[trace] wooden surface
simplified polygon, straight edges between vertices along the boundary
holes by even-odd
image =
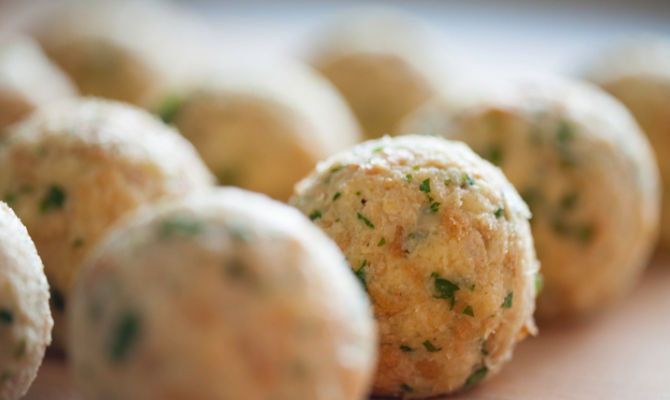
[[[611,399],[634,400],[653,399],[657,400],[670,399],[670,257],[657,258],[645,274],[642,282],[630,296],[589,321],[568,324],[542,327],[539,337],[528,339],[518,346],[513,359],[500,374],[472,390],[449,399],[519,400],[532,399]],[[46,360],[37,379],[26,398],[30,400],[79,400],[70,384],[69,376],[63,360],[53,357]]]

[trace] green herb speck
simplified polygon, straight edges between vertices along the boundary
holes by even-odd
[[[440,275],[436,272],[432,272],[431,276],[434,280],[434,288],[436,292],[433,296],[434,298],[445,299],[450,300],[451,308],[453,308],[455,301],[455,292],[459,290],[459,286],[446,279],[440,277]]]
[[[384,245],[385,245],[386,241],[384,237],[382,237],[378,243],[377,246],[380,247]]]
[[[12,312],[12,311],[2,308],[4,309],[0,309],[0,322],[1,324],[10,325],[12,324],[14,320],[14,316]]]
[[[65,309],[65,299],[61,291],[57,289],[52,287],[50,293],[51,303],[54,309],[57,311],[63,312]]]
[[[410,347],[405,345],[401,345],[400,348],[401,351],[406,352],[410,352],[414,351],[414,349]]]
[[[594,229],[592,225],[590,224],[586,224],[576,228],[576,236],[579,242],[583,244],[590,242],[592,238],[594,233]]]
[[[576,192],[571,192],[566,194],[562,197],[560,201],[560,205],[563,210],[571,210],[577,203],[579,196],[580,195]]]
[[[462,187],[466,187],[473,186],[474,184],[474,178],[468,173],[463,173],[461,177],[461,185]]]
[[[413,165],[413,170],[419,170],[420,168],[420,166],[419,165],[415,165],[414,167]]]
[[[322,217],[322,214],[320,210],[314,210],[309,216],[310,220],[314,221],[315,220]]]
[[[11,193],[6,193],[3,199],[4,202],[10,205],[16,200],[16,198],[15,194]]]
[[[15,359],[20,359],[25,355],[27,348],[27,338],[23,337],[19,342],[15,351],[14,354]]]
[[[196,235],[202,232],[203,228],[202,224],[198,221],[190,217],[182,215],[179,215],[163,221],[159,226],[158,234],[162,239],[174,237],[172,236],[191,236]]]
[[[428,352],[437,352],[441,350],[443,348],[438,348],[433,345],[429,340],[426,340],[422,343]]]
[[[404,383],[400,384],[400,387],[403,391],[411,393],[415,390],[410,386]]]
[[[495,212],[494,214],[496,218],[500,218],[503,214],[504,209],[501,205]]]
[[[363,222],[364,224],[370,228],[374,229],[374,225],[366,218],[361,214],[359,213],[357,213],[357,218]]]
[[[175,118],[182,106],[184,102],[184,98],[176,95],[172,95],[167,97],[161,102],[157,112],[157,114],[162,121],[167,124],[171,124],[174,122]]]
[[[473,284],[469,287],[470,291],[474,291],[476,286],[474,285],[476,284]]]
[[[339,192],[335,193],[332,199],[334,201],[338,199],[341,195],[341,194],[342,193]]]
[[[381,152],[383,149],[383,147],[379,146],[381,147],[377,147],[373,149],[373,152]]]
[[[236,258],[234,258],[225,263],[225,271],[228,276],[233,279],[239,280],[247,276],[247,271],[246,267],[242,261]]]
[[[129,354],[140,335],[140,321],[139,316],[134,312],[130,311],[122,315],[113,328],[111,334],[111,338],[108,349],[108,354],[111,359],[116,362],[123,361]]]
[[[53,185],[50,186],[45,195],[40,203],[40,209],[41,213],[45,213],[53,209],[62,208],[66,200],[66,196],[63,188],[59,185]]]
[[[472,317],[474,317],[474,312],[471,306],[468,306],[464,309],[463,314],[468,315]]]
[[[510,292],[505,298],[502,305],[503,308],[510,308],[512,307],[513,299],[513,292]]]
[[[535,276],[535,286],[536,294],[540,293],[542,291],[543,285],[543,276],[542,274],[538,272]]]
[[[215,173],[216,177],[219,184],[223,186],[238,186],[243,179],[240,175],[240,171],[237,169],[231,166],[222,168]]]
[[[77,238],[73,240],[72,245],[73,248],[77,248],[82,247],[84,243],[83,239],[79,238]]]
[[[556,132],[556,138],[559,143],[564,144],[571,140],[575,136],[575,132],[572,126],[566,121],[562,120],[560,123],[558,128]]]
[[[367,260],[364,260],[362,264],[355,272],[356,277],[357,277],[363,286],[367,292],[367,288],[366,273],[365,269],[367,265]]]
[[[406,174],[408,175],[405,175],[404,179],[409,183],[411,183],[412,179],[412,175],[410,174]]]
[[[437,213],[439,210],[441,203],[437,202],[434,202],[430,204],[430,209],[433,213]]]
[[[466,379],[465,387],[468,388],[482,380],[486,376],[488,372],[488,368],[486,366],[482,366],[482,367],[473,372],[467,380]]]
[[[419,186],[420,191],[424,192],[425,193],[430,193],[431,189],[430,188],[430,179],[425,179],[424,182],[423,180]]]
[[[497,145],[490,147],[490,149],[485,153],[485,158],[493,164],[498,166],[502,162],[503,156],[501,147]]]

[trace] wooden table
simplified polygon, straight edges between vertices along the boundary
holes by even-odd
[[[572,323],[566,326],[553,326],[543,327],[539,336],[525,341],[518,347],[513,359],[499,375],[468,392],[449,398],[454,399],[516,400],[535,399],[628,399],[635,400],[652,399],[657,400],[670,399],[670,257],[657,257],[632,295],[591,320]],[[71,385],[67,369],[62,359],[52,357],[46,360],[37,379],[26,398],[30,400],[79,400]]]

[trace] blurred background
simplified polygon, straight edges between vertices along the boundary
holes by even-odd
[[[374,2],[344,1],[276,1],[268,0],[242,1],[182,0],[175,2],[197,14],[213,28],[214,39],[228,57],[265,58],[281,54],[298,52],[314,38],[310,35],[331,18],[350,7],[365,5],[382,5],[398,7],[410,12],[427,22],[433,30],[437,51],[433,56],[447,58],[451,64],[464,65],[466,70],[474,68],[497,74],[514,74],[527,71],[557,71],[568,74],[580,68],[588,57],[601,49],[633,36],[670,34],[670,0],[643,0],[637,1],[615,0],[542,0],[396,1]],[[58,1],[0,0],[0,30],[10,30],[25,23],[25,17],[39,12],[40,5],[55,3]]]

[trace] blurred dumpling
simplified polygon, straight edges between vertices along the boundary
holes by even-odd
[[[190,144],[173,130],[146,112],[133,106],[109,101],[86,98],[50,104],[36,111],[28,118],[13,126],[0,143],[0,197],[10,205],[27,228],[42,258],[52,294],[52,307],[56,321],[55,341],[63,341],[61,318],[66,308],[69,294],[83,259],[118,219],[143,204],[155,202],[163,198],[179,197],[213,183],[213,178]]]
[[[92,255],[74,291],[70,318],[72,359],[78,387],[87,399],[161,400],[165,399],[298,400],[363,400],[367,393],[375,364],[376,332],[368,300],[336,245],[297,210],[261,195],[234,188],[226,188],[200,192],[184,199],[141,210],[115,228]]]
[[[337,151],[357,143],[361,137],[357,123],[349,108],[330,84],[310,68],[299,64],[287,63],[271,70],[240,73],[236,70],[222,71],[178,95],[166,98],[158,112],[166,122],[172,122],[185,137],[191,141],[222,185],[233,185],[263,193],[282,201],[287,200],[293,190],[293,185],[313,168],[318,161]]]
[[[537,317],[544,319],[560,316],[584,315],[601,308],[629,292],[645,267],[657,238],[659,206],[659,177],[651,147],[630,114],[618,101],[592,85],[559,79],[546,79],[515,84],[458,110],[433,105],[417,112],[416,119],[409,118],[403,131],[440,135],[449,139],[464,141],[477,153],[500,167],[528,204],[533,215],[531,220],[534,239],[544,278],[544,287],[538,298]]]
[[[435,60],[429,59],[421,24],[410,16],[394,9],[376,8],[361,8],[342,15],[315,44],[309,62],[334,84],[348,102],[361,124],[367,138],[373,138],[392,133],[400,119],[433,96],[439,86],[434,69]]]
[[[36,108],[51,101],[74,96],[77,92],[69,80],[42,52],[38,45],[30,39],[23,37],[5,37],[0,39],[0,137],[4,128],[26,116]]]
[[[55,7],[52,13],[38,20],[34,32],[48,56],[68,74],[83,95],[102,97],[126,102],[144,107],[151,107],[164,90],[180,77],[197,58],[198,50],[203,43],[200,26],[185,15],[184,11],[169,3],[150,1],[83,1],[72,0]]]
[[[668,155],[670,151],[670,38],[662,39],[643,39],[626,44],[600,55],[588,73],[588,77],[622,102],[632,113],[649,139],[656,153],[656,159],[659,165],[663,184],[663,191],[661,233],[662,245],[666,247],[670,246],[670,159]]]
[[[51,341],[52,318],[49,308],[49,290],[42,263],[33,243],[25,227],[5,203],[0,202],[0,400],[16,400],[25,394],[35,377],[44,357],[45,349]]]

